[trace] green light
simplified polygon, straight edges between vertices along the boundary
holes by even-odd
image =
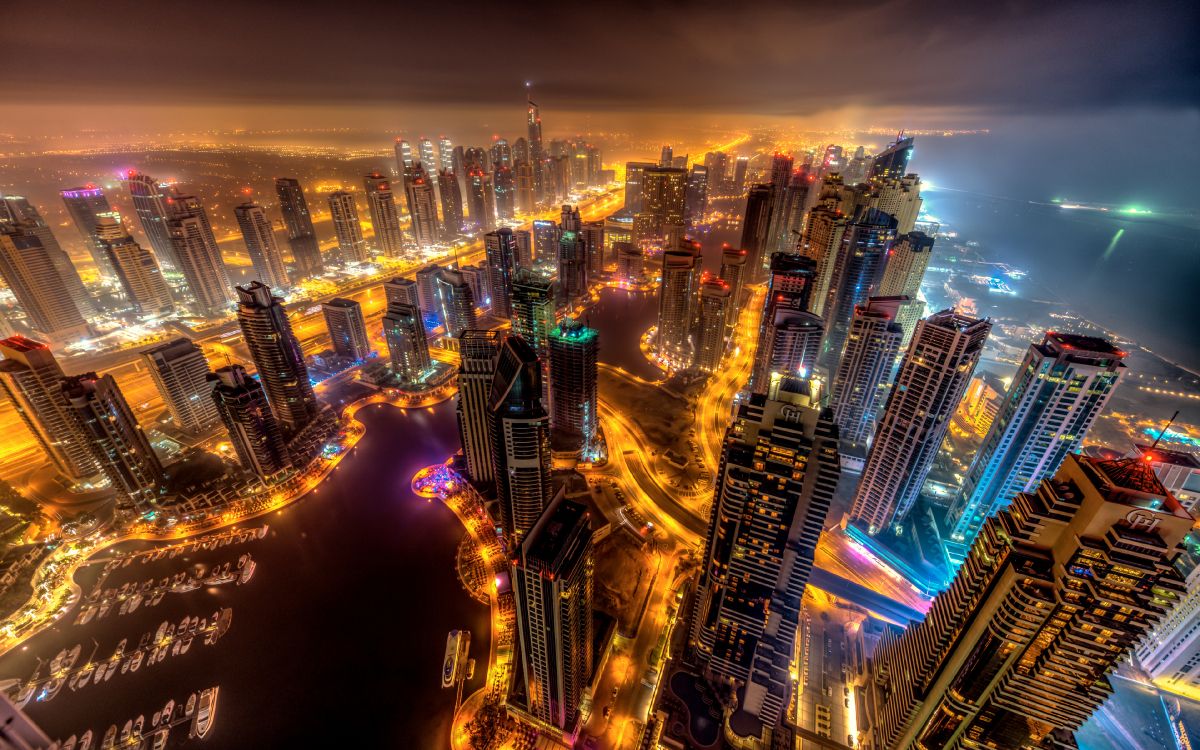
[[[1120,213],[1132,215],[1149,215],[1153,213],[1151,210],[1142,208],[1135,206],[1131,206],[1121,209],[1120,208]]]

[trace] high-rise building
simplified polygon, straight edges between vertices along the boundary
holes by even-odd
[[[283,261],[274,236],[273,227],[262,207],[252,202],[247,202],[234,207],[235,215],[257,278],[265,284],[274,288],[287,289],[288,279]]]
[[[60,266],[53,256],[53,248],[48,248],[37,235],[25,230],[25,224],[0,223],[0,275],[27,315],[30,327],[45,336],[51,343],[62,344],[87,335],[89,328],[68,286],[69,281],[59,275]]]
[[[646,170],[656,168],[657,164],[646,162],[627,162],[624,192],[624,209],[629,213],[635,215],[643,211],[643,188],[644,174]]]
[[[530,160],[534,168],[535,189],[538,201],[546,200],[544,165],[545,167],[545,154],[543,146],[540,112],[537,104],[527,95],[527,129],[530,154]]]
[[[587,259],[584,244],[579,231],[572,229],[564,229],[560,236],[558,252],[558,288],[560,299],[563,304],[569,305],[586,294],[588,289],[587,280]]]
[[[810,193],[814,191],[813,178],[805,169],[798,169],[791,174],[787,187],[781,197],[781,205],[772,241],[776,252],[795,253],[801,243],[804,218],[809,208]]]
[[[900,348],[902,331],[896,320],[899,310],[908,300],[904,297],[870,297],[864,305],[857,306],[852,319],[844,353],[833,381],[831,400],[835,423],[843,440],[856,443],[865,443],[874,433],[877,405]]]
[[[216,424],[219,418],[213,400],[208,396],[212,386],[207,382],[209,366],[201,348],[186,337],[178,337],[164,343],[153,346],[142,351],[141,356],[175,424],[180,430],[193,435],[200,435]]]
[[[1167,613],[1148,633],[1136,649],[1137,661],[1155,684],[1167,691],[1185,695],[1194,694],[1200,687],[1200,676],[1195,668],[1200,664],[1200,534],[1193,530],[1186,536],[1182,545],[1184,551],[1171,563],[1182,580],[1186,591],[1173,606],[1167,607]],[[1155,448],[1143,455],[1154,457]]]
[[[496,226],[496,219],[495,196],[491,174],[478,168],[473,168],[468,175],[468,206],[471,220],[478,232],[490,232]]]
[[[186,279],[191,296],[204,315],[215,316],[225,313],[231,300],[231,287],[224,263],[207,214],[199,200],[193,196],[176,196],[170,205],[172,213],[166,222],[166,228],[172,244],[176,267]]]
[[[332,221],[337,239],[339,255],[344,263],[367,263],[370,259],[366,242],[364,238],[353,194],[349,192],[340,190],[331,193],[328,197]]]
[[[476,302],[477,307],[484,308],[491,308],[491,295],[489,291],[489,282],[490,270],[482,264],[473,265],[462,265],[457,269],[462,275],[472,293],[472,297]]]
[[[603,221],[588,221],[582,223],[579,230],[579,237],[582,242],[584,255],[586,263],[586,274],[589,282],[599,277],[604,272],[604,261],[605,229]]]
[[[769,183],[771,190],[771,211],[764,252],[771,253],[791,250],[782,246],[780,241],[782,237],[788,190],[792,180],[794,161],[790,155],[777,153],[772,158],[769,173]]]
[[[491,419],[489,407],[492,381],[496,371],[497,356],[504,334],[495,330],[468,330],[459,335],[460,360],[456,406],[457,423],[468,477],[476,486],[486,487],[495,481],[490,432]]]
[[[849,220],[840,210],[824,205],[818,205],[809,212],[805,230],[798,248],[801,254],[815,262],[817,270],[812,297],[812,311],[819,315],[824,315],[835,266],[838,259],[843,237]]]
[[[49,225],[41,216],[35,207],[25,197],[8,195],[3,197],[0,206],[7,207],[8,218],[4,218],[5,211],[0,209],[0,231],[33,236],[40,242],[53,268],[53,277],[73,301],[80,314],[86,319],[96,315],[95,306],[69,256],[62,248]]]
[[[513,234],[517,247],[516,263],[518,268],[526,268],[533,269],[535,256],[534,257],[532,234],[530,230],[524,229],[513,229]]]
[[[404,247],[403,235],[399,222],[399,217],[390,180],[378,172],[372,172],[364,177],[364,184],[369,211],[374,231],[376,249],[387,257],[401,257]]]
[[[727,282],[718,278],[711,278],[700,285],[698,321],[696,333],[696,348],[695,365],[699,370],[710,373],[717,371],[724,353],[726,345],[727,322],[729,315],[728,310],[732,304],[731,295],[731,288]]]
[[[275,188],[288,236],[289,247],[293,258],[295,269],[295,282],[323,273],[324,266],[319,243],[314,228],[302,187],[297,179],[286,177],[275,178]]]
[[[507,140],[497,136],[493,136],[493,142],[489,152],[491,160],[491,166],[493,170],[500,167],[506,167],[511,168],[512,164],[512,150]]]
[[[658,165],[662,167],[670,167],[673,163],[673,148],[670,144],[662,146],[660,158]]]
[[[438,219],[435,188],[422,164],[417,164],[414,168],[412,178],[406,182],[405,186],[412,223],[412,231],[418,247],[422,249],[430,248],[442,237],[442,230]]]
[[[95,235],[95,231],[100,215],[110,215],[112,210],[102,189],[91,184],[85,186],[62,190],[60,194],[67,210],[86,245],[100,274],[111,279],[117,278],[115,272],[99,244]]]
[[[749,157],[740,156],[735,159],[731,188],[734,194],[739,194],[745,189],[747,182],[747,175],[749,164]]]
[[[230,365],[219,369],[207,376],[212,402],[229,435],[239,461],[243,468],[266,480],[276,477],[290,467],[287,447],[277,421],[269,405],[266,393],[260,383],[246,372],[240,365]]]
[[[413,151],[410,143],[404,139],[396,138],[394,148],[394,153],[396,164],[396,172],[397,176],[404,176],[414,166],[415,162]]]
[[[517,259],[518,251],[513,231],[506,227],[485,234],[484,240],[492,314],[498,317],[511,319],[513,314],[513,279],[518,267]]]
[[[834,265],[826,302],[822,316],[826,324],[826,338],[824,344],[824,356],[831,366],[840,360],[855,308],[863,303],[878,289],[888,254],[895,238],[896,219],[885,213],[872,209],[867,209],[848,225],[842,239]]]
[[[620,283],[631,286],[637,285],[643,280],[644,268],[644,252],[640,247],[628,242],[615,242],[614,247],[616,255],[617,268],[616,277]]]
[[[1135,452],[1154,468],[1156,475],[1163,484],[1192,515],[1200,515],[1200,453],[1176,449],[1167,449],[1157,445],[1153,446],[1134,444]]]
[[[747,265],[747,254],[746,250],[725,245],[722,250],[722,260],[719,274],[721,279],[729,285],[730,291],[730,303],[727,309],[726,325],[731,327],[735,325],[741,308]]]
[[[904,334],[901,346],[906,346],[924,310],[924,303],[919,300],[920,287],[931,256],[934,239],[921,232],[912,231],[898,236],[889,253],[879,291],[880,296],[906,296],[910,299],[899,311],[897,318]]]
[[[442,268],[436,264],[431,264],[418,270],[415,274],[415,281],[418,299],[418,306],[427,319],[443,322],[437,292],[436,280]]]
[[[542,403],[542,366],[531,346],[518,336],[508,336],[500,345],[488,403],[490,422],[489,431],[493,468],[502,525],[505,535],[514,545],[518,545],[535,524],[552,500],[550,419]]]
[[[438,155],[438,151],[433,142],[428,138],[422,136],[419,142],[420,164],[428,175],[435,175],[442,166],[439,161]]]
[[[557,258],[558,254],[561,232],[557,223],[551,220],[536,220],[532,223],[533,259],[538,260],[549,258]],[[531,264],[525,267],[532,268]]]
[[[138,512],[148,511],[155,504],[164,475],[162,466],[112,375],[98,376],[95,372],[63,378],[60,396],[73,423],[75,431],[91,453],[96,464],[109,480],[119,497],[118,506]]]
[[[498,220],[512,220],[515,215],[515,201],[516,195],[515,174],[510,166],[497,166],[493,174],[493,186],[495,193],[496,216]]]
[[[946,309],[920,321],[902,363],[871,446],[851,512],[851,518],[862,523],[870,534],[876,534],[903,520],[916,501],[949,425],[950,418],[966,390],[991,328],[990,320],[975,319]]]
[[[914,231],[923,201],[920,195],[920,179],[915,173],[900,177],[875,180],[873,185],[871,206],[890,214],[897,220],[898,232],[904,234]]]
[[[1006,505],[1017,492],[1032,492],[1041,481],[1055,472],[1068,453],[1078,450],[1100,412],[1104,409],[1123,373],[1125,353],[1105,339],[1048,331],[1041,342],[1031,344],[1007,391],[998,414],[966,474],[961,492],[946,518],[950,536],[945,546],[952,562],[963,560],[984,521]]]
[[[125,176],[125,182],[130,194],[134,209],[143,230],[158,260],[172,270],[179,270],[170,233],[167,228],[167,221],[172,213],[169,203],[174,193],[173,188],[159,182],[153,177],[130,170]]]
[[[914,141],[912,137],[904,138],[899,136],[896,141],[890,145],[882,152],[874,157],[869,177],[872,181],[876,181],[892,178],[898,179],[904,177],[907,173],[908,164],[912,154]]]
[[[174,307],[170,289],[154,256],[133,240],[116,212],[111,212],[107,215],[100,216],[94,229],[94,238],[114,275],[118,280],[126,297],[142,315],[158,315],[171,313]]]
[[[442,210],[442,222],[443,237],[448,241],[454,241],[462,230],[464,217],[463,197],[459,181],[453,172],[444,169],[439,174],[438,184]]]
[[[665,225],[685,225],[685,217],[688,174],[686,169],[669,167],[655,167],[644,170],[642,176],[642,207],[640,213],[646,213],[653,217],[653,233],[658,236],[663,236]]]
[[[383,319],[383,330],[388,348],[392,371],[403,382],[414,382],[430,370],[431,364],[426,332],[420,310],[417,305],[398,301],[389,301]]]
[[[47,344],[17,335],[0,341],[0,387],[57,471],[72,482],[80,482],[99,473],[99,467],[74,422],[61,393],[61,382],[65,375]]]
[[[867,663],[856,690],[864,721],[858,748],[990,748],[996,750],[1075,747],[1072,735],[1114,692],[1108,677],[1185,591],[1180,573],[1170,565],[1193,521],[1138,458],[1103,462],[1071,454],[1053,477],[1044,479],[1033,492],[1018,494],[1010,507],[987,521],[952,583],[934,601],[924,620],[902,633],[886,630]]]
[[[476,314],[475,303],[470,286],[461,272],[451,269],[441,269],[434,279],[439,317],[445,326],[446,335],[456,339],[463,331],[476,328]]]
[[[762,278],[764,266],[768,256],[769,223],[772,212],[772,190],[770,185],[756,185],[748,191],[742,227],[740,247],[747,252],[746,274],[745,283],[750,284],[756,283]]]
[[[729,718],[729,729],[741,737],[761,736],[780,722],[794,685],[791,675],[800,666],[795,663],[802,597],[812,568],[815,551],[839,478],[838,436],[829,411],[820,409],[816,382],[786,377],[778,380],[769,395],[754,394],[740,404],[725,436],[698,583],[690,643],[691,651],[709,676],[738,690],[738,710]]]
[[[518,633],[520,637],[521,666],[527,693],[529,714],[572,735],[581,719],[581,705],[594,668],[592,611],[592,532],[587,506],[560,497],[544,512],[520,547],[514,571]]]
[[[524,340],[544,359],[549,356],[549,336],[555,324],[556,299],[553,280],[523,268],[518,270],[513,282],[512,309],[512,331]]]
[[[708,152],[705,156],[704,165],[707,172],[707,186],[710,195],[724,195],[727,191],[726,183],[728,171],[728,156],[722,152]]]
[[[810,259],[800,256],[776,252],[772,255],[767,292],[765,296],[750,386],[754,393],[766,393],[770,385],[772,373],[807,378],[812,374],[819,348],[819,341],[824,329],[823,320],[809,312],[815,272],[814,265]]]
[[[338,355],[359,362],[364,361],[370,354],[371,348],[364,317],[361,306],[354,300],[339,297],[322,304],[322,309],[334,352]]]
[[[598,408],[597,395],[597,369],[599,342],[597,331],[570,317],[566,317],[549,335],[549,355],[551,422],[555,446],[560,449],[581,452],[585,459],[593,458],[597,445]]]
[[[385,296],[386,306],[398,303],[411,305],[419,307],[420,303],[418,288],[417,284],[414,280],[401,277],[396,277],[383,282],[382,286]]]
[[[700,262],[701,254],[699,244],[688,240],[683,240],[676,246],[663,252],[657,335],[657,348],[659,356],[671,363],[674,368],[684,369],[693,363],[693,349],[691,335],[700,277]]]
[[[455,148],[450,137],[440,134],[438,142],[438,171],[453,171],[453,155]],[[438,179],[439,190],[442,182]]]
[[[707,167],[697,164],[692,166],[688,176],[686,191],[685,206],[686,221],[690,224],[698,223],[703,217],[707,209],[708,193],[709,192]]]
[[[235,287],[239,300],[237,317],[247,346],[272,409],[286,438],[293,436],[311,423],[317,416],[319,408],[306,367],[302,349],[293,332],[281,299],[273,296],[269,287],[256,281],[244,286]]]

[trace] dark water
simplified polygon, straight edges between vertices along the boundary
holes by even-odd
[[[599,332],[600,361],[620,367],[637,376],[648,379],[656,379],[661,376],[661,371],[648,362],[640,351],[639,342],[641,335],[656,322],[658,313],[658,292],[645,292],[604,288],[601,292],[599,302],[592,305],[584,315],[587,324]]]
[[[210,616],[217,607],[233,607],[232,627],[213,647],[194,642],[188,653],[73,693],[65,689],[49,704],[30,704],[29,714],[56,738],[90,728],[102,735],[108,725],[157,711],[170,697],[178,702],[203,687],[221,686],[215,725],[205,741],[182,742],[187,727],[175,728],[170,745],[218,748],[315,747],[392,747],[437,748],[447,746],[454,694],[439,687],[447,631],[464,627],[473,631],[472,655],[480,666],[468,692],[483,683],[490,634],[488,609],[471,599],[460,586],[452,563],[463,529],[448,509],[412,495],[408,481],[420,467],[445,459],[458,445],[452,403],[409,413],[382,404],[358,412],[368,432],[318,493],[266,519],[271,528],[267,538],[182,558],[118,569],[106,585],[167,575],[195,564],[224,563],[250,551],[258,565],[254,578],[243,586],[228,585],[167,596],[159,606],[78,626],[65,623],[29,641],[26,648],[0,660],[0,677],[28,676],[36,654],[48,659],[64,647],[83,642],[85,658],[95,637],[105,658],[123,637],[132,645],[166,618],[177,623],[186,614]]]

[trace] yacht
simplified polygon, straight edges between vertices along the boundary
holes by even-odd
[[[93,734],[92,730],[88,729],[84,733],[79,739],[78,750],[90,750],[93,739]]]
[[[163,750],[166,746],[169,734],[169,729],[166,727],[163,728],[154,733],[151,748],[151,750]]]
[[[215,716],[218,687],[212,687],[202,692],[199,701],[193,725],[193,733],[195,737],[203,739],[210,729]]]
[[[117,728],[115,725],[111,725],[105,734],[100,746],[100,750],[112,750],[115,744],[117,735]]]

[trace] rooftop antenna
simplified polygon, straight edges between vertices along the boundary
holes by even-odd
[[[1174,414],[1160,432],[1158,436],[1148,450],[1151,451],[1155,449],[1165,434],[1178,416],[1180,412],[1177,409]]]

